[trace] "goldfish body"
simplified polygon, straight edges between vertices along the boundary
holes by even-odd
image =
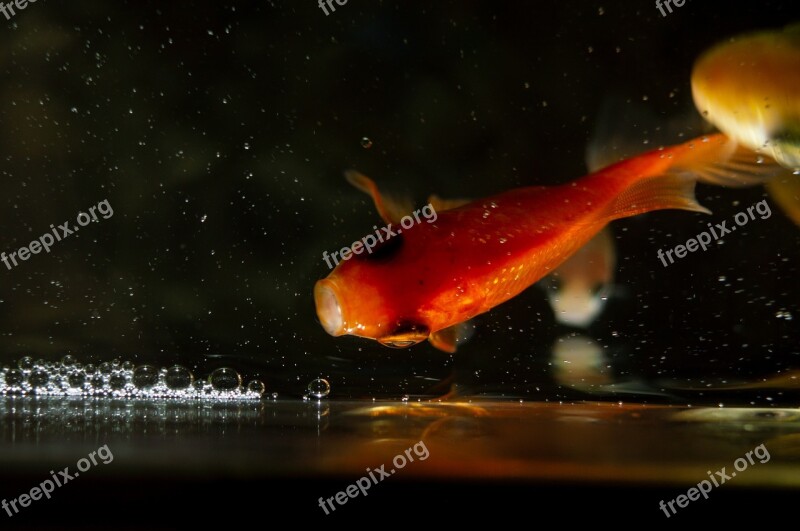
[[[709,213],[693,198],[696,180],[745,186],[772,176],[776,168],[771,163],[759,164],[756,155],[721,134],[642,154],[561,186],[520,188],[439,212],[435,223],[420,223],[386,241],[369,254],[360,254],[340,263],[328,277],[317,282],[314,291],[317,314],[324,329],[333,336],[348,334],[376,340],[389,347],[407,347],[429,338],[438,349],[455,352],[458,325],[512,298],[549,273],[601,231],[609,221],[661,209],[679,209]],[[350,174],[351,181],[372,196],[378,210],[388,223],[397,223],[397,215],[388,198],[382,197],[374,183],[363,175]]]

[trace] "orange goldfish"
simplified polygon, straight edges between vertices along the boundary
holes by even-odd
[[[317,314],[324,329],[334,337],[347,334],[373,339],[388,347],[407,347],[428,339],[436,348],[454,353],[459,336],[459,325],[514,297],[552,271],[601,231],[610,221],[660,209],[677,209],[709,213],[694,197],[694,185],[699,180],[733,186],[751,185],[773,176],[777,166],[769,160],[759,164],[760,157],[720,134],[649,152],[615,164],[570,183],[550,187],[536,186],[517,189],[464,204],[456,201],[449,210],[439,211],[435,222],[418,224],[382,243],[369,254],[354,255],[315,284],[314,293]],[[370,195],[389,229],[398,222],[399,210],[392,199],[381,195],[375,183],[363,175],[350,173],[349,180]]]

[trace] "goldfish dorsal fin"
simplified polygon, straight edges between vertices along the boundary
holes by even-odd
[[[456,352],[457,348],[457,344],[467,341],[471,336],[474,329],[467,321],[449,327],[430,334],[428,339],[433,346],[438,349],[451,354]]]
[[[693,108],[687,109],[679,114],[671,117],[659,116],[643,103],[615,94],[604,99],[596,118],[594,130],[586,149],[585,160],[587,168],[592,173],[618,162],[642,154],[656,146],[673,144],[711,132],[713,128],[702,119]]]
[[[434,194],[428,198],[428,203],[433,207],[435,211],[439,212],[454,209],[469,203],[471,202],[471,200],[462,198],[456,199],[444,199]]]
[[[349,183],[361,191],[371,196],[378,212],[382,219],[387,223],[399,224],[402,218],[407,214],[413,211],[413,204],[408,200],[403,200],[382,194],[373,180],[357,171],[353,170],[349,170],[345,172],[345,176]]]

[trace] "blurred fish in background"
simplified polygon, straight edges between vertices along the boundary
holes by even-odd
[[[800,24],[795,24],[782,30],[749,33],[722,42],[705,52],[694,65],[691,80],[693,98],[698,110],[707,120],[731,138],[757,152],[771,157],[788,170],[765,184],[772,198],[795,224],[800,225],[800,153]]]

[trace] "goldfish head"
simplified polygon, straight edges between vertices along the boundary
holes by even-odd
[[[599,283],[591,287],[582,283],[575,282],[564,284],[558,284],[551,289],[546,290],[557,321],[563,324],[584,328],[589,326],[598,316],[604,307],[610,288],[607,284]]]
[[[408,293],[402,296],[404,290],[395,283],[387,265],[366,257],[354,257],[350,261],[342,262],[328,277],[317,282],[314,289],[316,311],[321,324],[327,333],[333,336],[350,335],[376,340],[385,346],[397,348],[409,347],[427,339],[431,331],[429,327],[419,319],[408,317],[415,312],[403,312],[403,301],[408,300]]]

